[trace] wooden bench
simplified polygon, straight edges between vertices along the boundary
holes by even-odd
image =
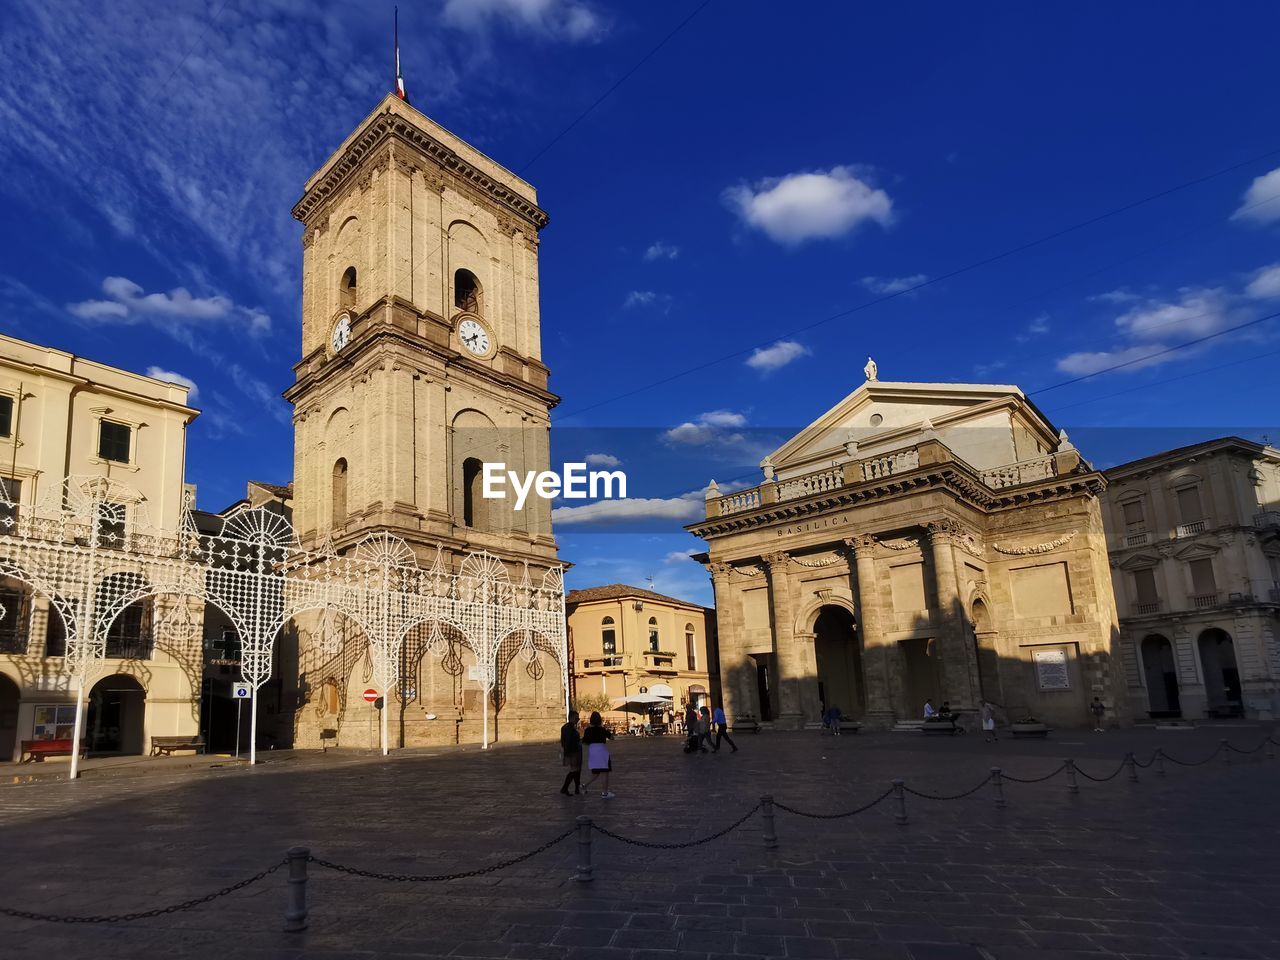
[[[199,754],[203,752],[205,744],[200,734],[184,736],[152,736],[151,741],[151,756],[170,755],[177,750],[192,750]]]
[[[840,719],[839,724],[841,734],[848,733],[856,734],[861,728],[861,722],[844,719]]]
[[[49,756],[71,756],[73,740],[67,737],[66,739],[39,740],[25,740],[21,742],[21,749],[20,762],[42,762]],[[86,741],[82,738],[80,754],[83,758],[86,753]]]
[[[924,734],[944,734],[953,735],[964,732],[963,728],[959,726],[955,717],[936,717],[924,721],[920,728]]]
[[[744,716],[736,718],[730,726],[732,732],[744,733],[747,732],[758,733],[760,729],[760,724],[753,716]]]

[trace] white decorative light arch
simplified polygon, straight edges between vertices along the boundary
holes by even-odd
[[[385,531],[370,534],[341,556],[326,539],[314,550],[303,549],[288,519],[264,507],[242,510],[224,520],[216,533],[199,532],[187,501],[176,530],[164,530],[151,524],[143,498],[114,480],[72,477],[34,505],[14,503],[0,482],[0,572],[48,596],[67,628],[64,668],[77,689],[75,743],[82,735],[85,693],[102,671],[110,625],[128,605],[146,597],[177,599],[157,629],[167,637],[189,636],[195,625],[187,605],[192,599],[215,606],[227,617],[241,638],[241,676],[253,689],[249,760],[256,761],[257,692],[271,677],[274,640],[290,619],[311,609],[348,618],[368,640],[375,682],[387,705],[400,683],[401,652],[409,631],[431,622],[426,651],[441,658],[448,650],[440,625],[447,625],[475,653],[477,678],[484,692],[484,748],[489,745],[488,706],[493,700],[500,650],[507,637],[521,635],[520,653],[531,663],[541,655],[534,636],[558,663],[567,706],[569,684],[563,577],[559,566],[546,569],[535,585],[526,563],[515,583],[504,560],[488,552],[469,553],[452,573],[439,546],[432,566],[422,567],[409,544]],[[387,709],[382,710],[382,751],[388,753]],[[72,751],[72,778],[78,772],[78,751]],[[322,629],[321,644],[334,631]]]

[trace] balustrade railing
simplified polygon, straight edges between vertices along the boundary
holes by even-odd
[[[815,473],[783,480],[778,482],[778,500],[787,500],[800,498],[837,489],[843,485],[843,467],[833,467]]]
[[[1220,594],[1216,593],[1211,593],[1192,596],[1191,600],[1194,608],[1199,609],[1204,609],[1211,608],[1218,605],[1220,601]]]
[[[987,486],[997,489],[1005,488],[1052,478],[1057,473],[1053,455],[1029,460],[1021,461],[982,471],[981,478]]]
[[[1135,603],[1133,606],[1136,615],[1150,615],[1160,612],[1161,606],[1160,600],[1155,602]]]
[[[915,468],[919,466],[919,452],[914,448],[881,456],[865,459],[860,463],[863,480],[869,480],[882,479]]]
[[[1204,532],[1207,527],[1207,521],[1203,520],[1200,520],[1189,523],[1177,525],[1176,533],[1179,538],[1191,536]]]
[[[720,515],[727,515],[758,508],[761,504],[761,496],[759,487],[752,489],[724,495],[719,499]]]
[[[1149,532],[1139,532],[1126,535],[1123,542],[1126,547],[1144,546],[1149,544],[1151,536]]]

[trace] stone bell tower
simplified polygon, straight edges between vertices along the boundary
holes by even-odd
[[[424,552],[440,544],[453,551],[486,549],[510,560],[544,566],[556,559],[548,501],[532,498],[517,512],[512,501],[481,497],[481,467],[487,461],[501,461],[514,471],[544,470],[549,468],[549,412],[559,399],[547,390],[548,370],[541,361],[538,283],[538,232],[548,221],[533,187],[392,94],[386,97],[307,182],[292,214],[303,223],[302,355],[286,397],[295,407],[295,524],[305,543],[329,536],[339,550],[374,530],[388,530]]]

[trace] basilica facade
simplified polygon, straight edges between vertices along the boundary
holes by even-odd
[[[708,492],[705,519],[687,527],[709,545],[702,558],[712,575],[718,616],[722,684],[728,715],[791,730],[814,724],[830,706],[874,729],[921,717],[925,701],[950,707],[972,723],[983,699],[997,703],[1013,721],[1030,715],[1053,725],[1083,725],[1094,696],[1116,707],[1111,652],[1118,628],[1100,500],[1107,482],[1016,386],[882,382],[869,362],[865,383],[763,461],[763,482],[747,490]]]

